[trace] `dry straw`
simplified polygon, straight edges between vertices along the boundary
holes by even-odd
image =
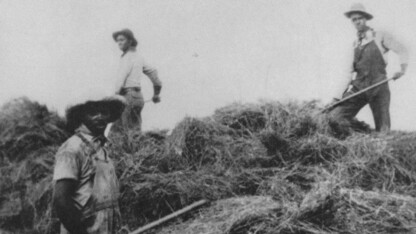
[[[319,113],[321,106],[317,101],[307,102],[262,102],[254,104],[235,103],[217,110],[210,118],[185,118],[168,134],[166,129],[140,133],[111,134],[111,154],[117,163],[117,173],[120,179],[121,189],[120,202],[124,226],[132,230],[159,219],[196,201],[204,199],[212,202],[210,206],[189,213],[153,232],[160,233],[283,233],[413,233],[416,208],[415,167],[416,135],[412,133],[394,132],[387,134],[372,134],[367,124],[357,121],[350,123],[337,121]],[[58,225],[50,206],[52,191],[50,181],[54,152],[67,136],[63,128],[63,120],[40,105],[24,98],[5,105],[0,116],[0,125],[2,137],[0,141],[0,169],[2,176],[0,180],[1,197],[0,204],[0,230],[36,233],[53,233]]]

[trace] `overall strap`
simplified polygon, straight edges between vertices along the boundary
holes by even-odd
[[[93,144],[89,141],[79,132],[76,133],[76,134],[88,147],[92,150],[92,154],[98,153],[97,152],[97,151]],[[107,161],[107,152],[104,148],[104,154],[105,160],[103,161]],[[91,156],[90,154],[89,156]]]
[[[96,153],[96,149],[95,148],[90,141],[89,141],[79,132],[76,133],[76,134],[87,146],[93,150],[93,153]]]

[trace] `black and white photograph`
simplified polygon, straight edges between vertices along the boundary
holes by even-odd
[[[0,0],[0,234],[328,234],[416,234],[416,63],[416,0],[192,0]]]

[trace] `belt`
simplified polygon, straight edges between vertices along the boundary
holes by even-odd
[[[139,92],[141,91],[141,88],[139,87],[129,87],[125,88],[122,88],[121,92],[119,93],[124,94],[125,94],[130,91],[134,91]]]

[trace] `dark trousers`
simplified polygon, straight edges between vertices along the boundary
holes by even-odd
[[[366,92],[362,94],[348,100],[334,108],[330,113],[334,118],[341,119],[352,120],[363,107],[367,104],[369,104],[372,112],[375,124],[376,131],[381,132],[389,131],[391,126],[389,109],[390,103],[390,92],[388,84],[384,84],[380,86]],[[346,97],[352,94],[352,92],[348,92],[343,95]]]

